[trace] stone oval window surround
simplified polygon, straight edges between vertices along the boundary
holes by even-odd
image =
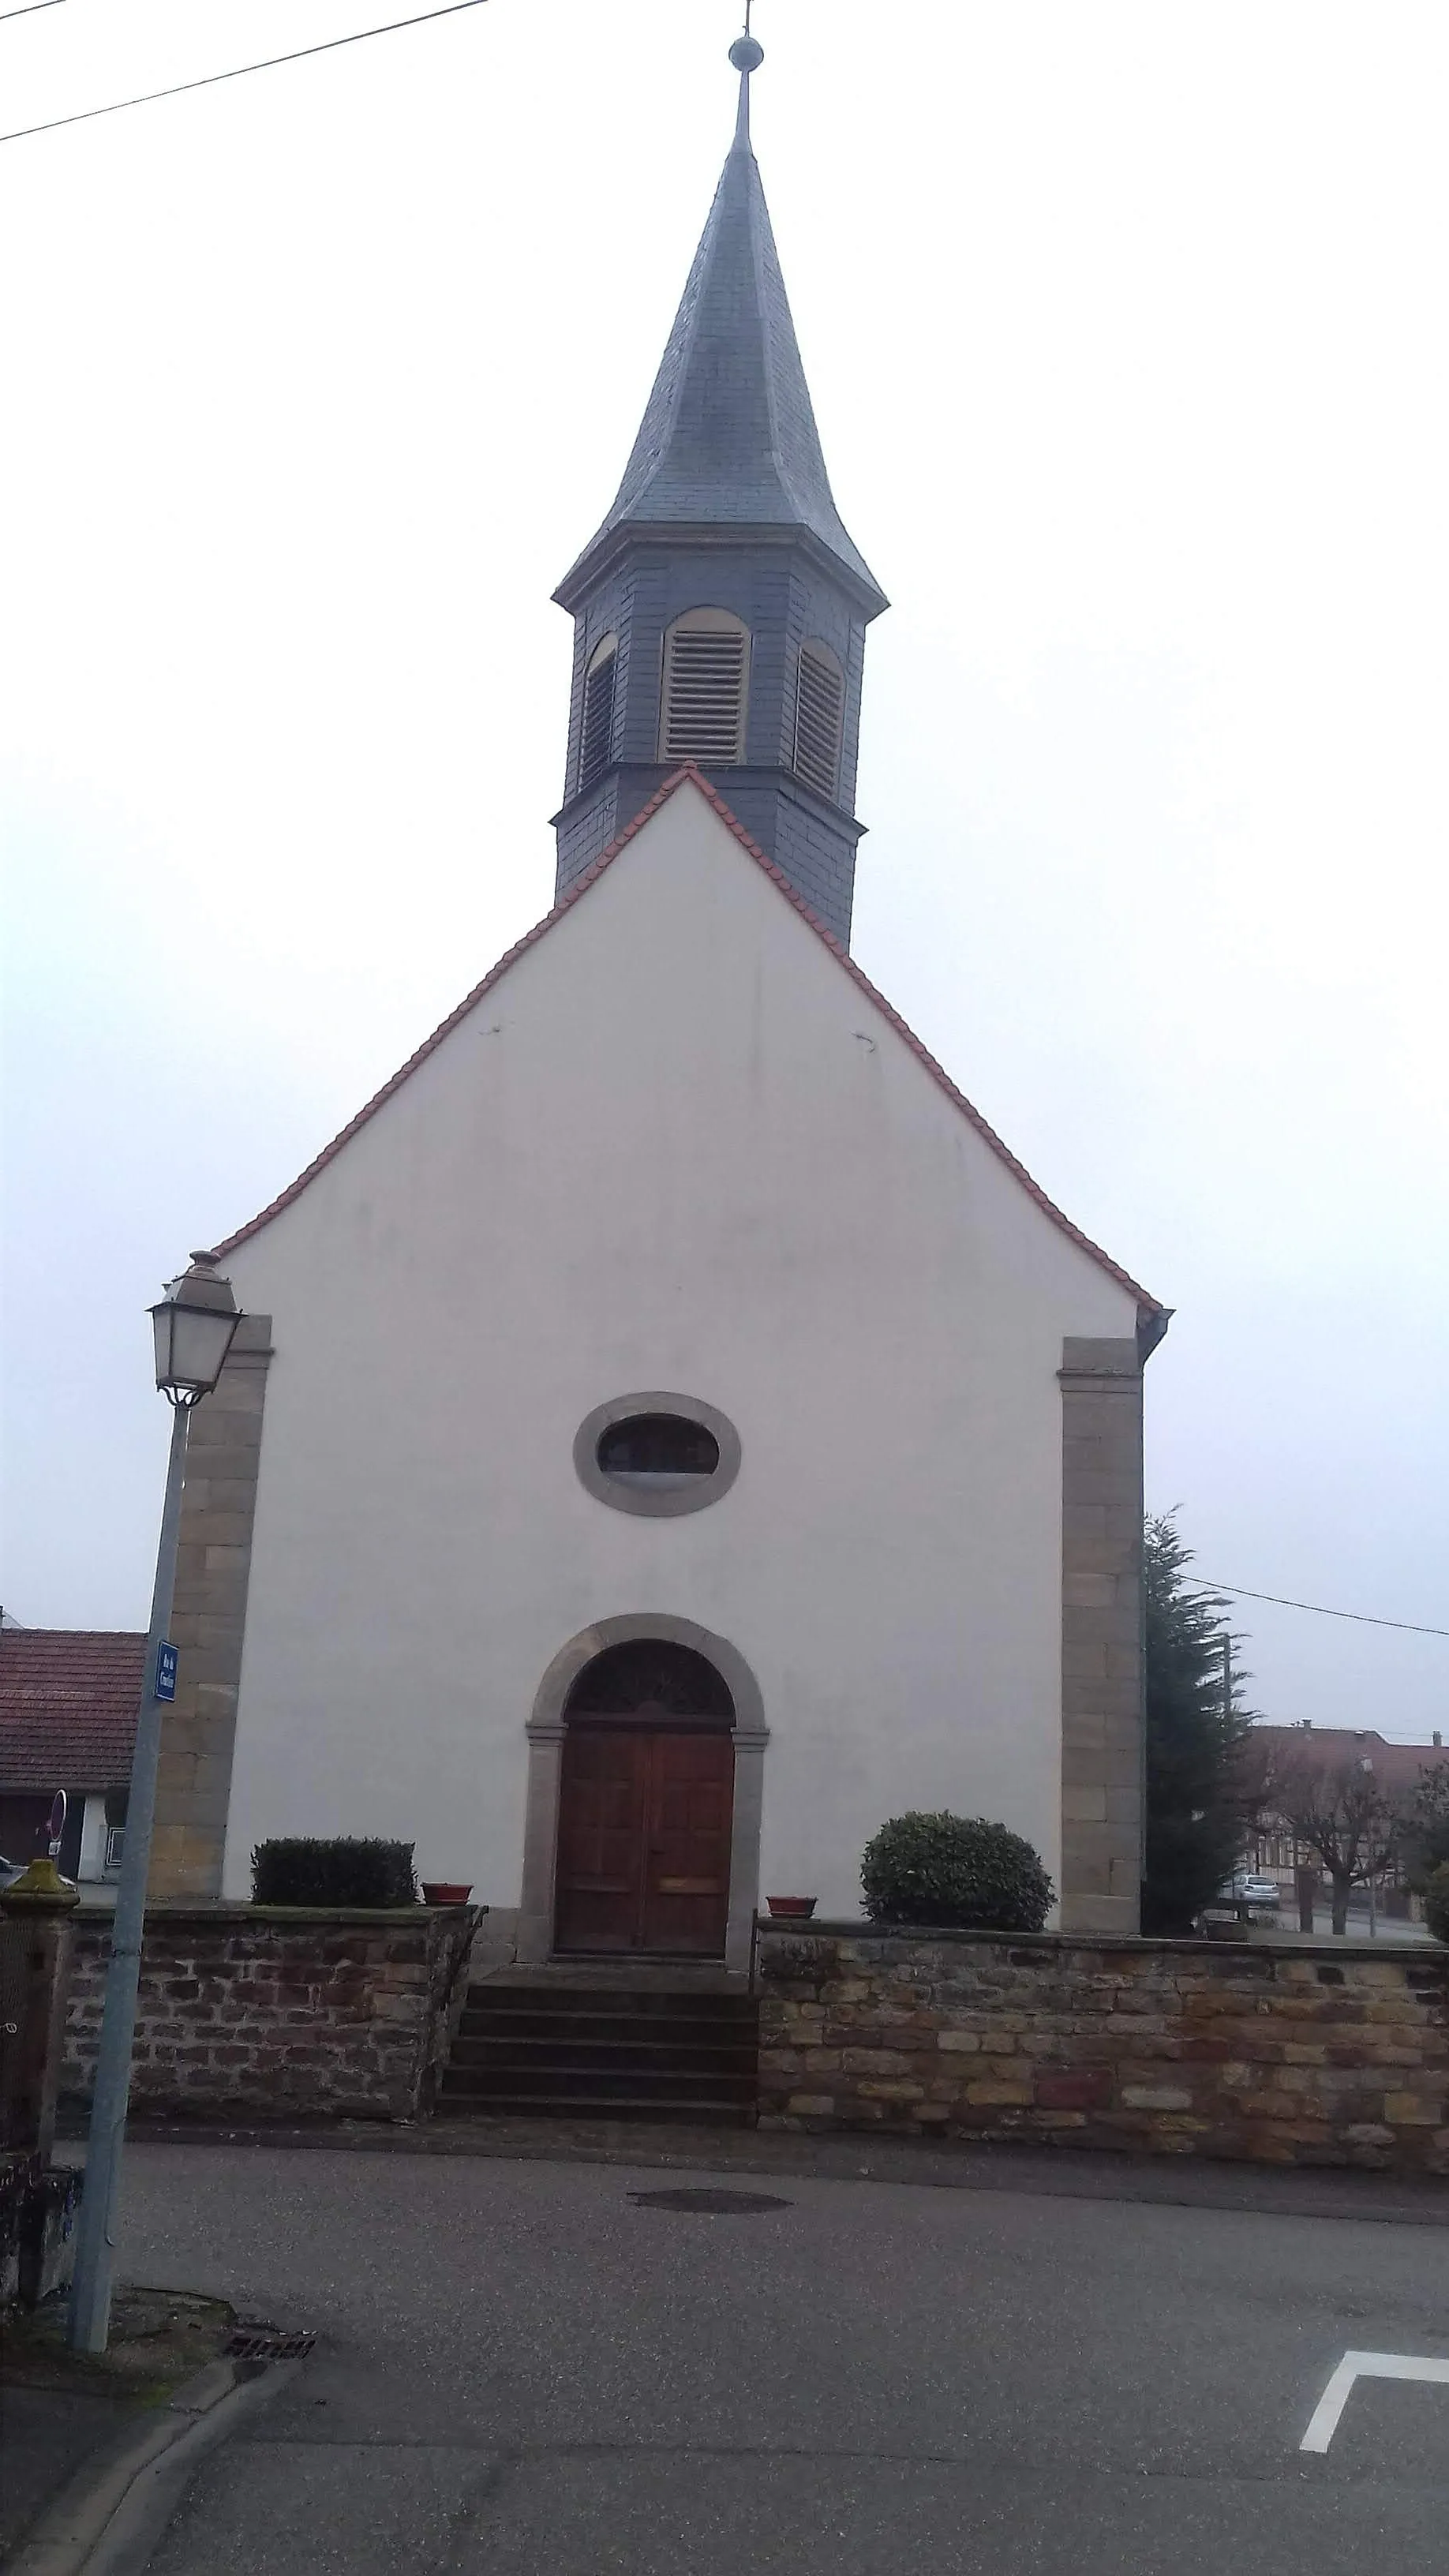
[[[696,1398],[675,1393],[650,1391],[619,1397],[588,1414],[574,1440],[574,1463],[581,1482],[590,1495],[616,1509],[639,1516],[670,1517],[702,1509],[720,1499],[735,1479],[740,1463],[740,1441],[732,1423],[716,1408]]]

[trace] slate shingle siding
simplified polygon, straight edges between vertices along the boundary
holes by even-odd
[[[844,526],[832,496],[757,165],[747,147],[729,154],[619,491],[604,522],[559,589],[568,607],[598,552],[619,529],[707,524],[723,527],[800,527],[827,549],[861,593],[869,615],[885,605],[884,597]]]
[[[706,774],[821,921],[848,945],[857,838],[853,818],[865,626],[886,603],[834,504],[757,167],[746,144],[730,153],[617,497],[606,519],[555,595],[577,620],[564,800],[558,817],[557,896],[563,896],[658,787],[663,650],[670,625],[687,610],[713,606],[739,617],[751,636],[745,763]],[[838,813],[792,778],[798,648],[811,639],[827,644],[846,674]],[[619,637],[611,749],[618,773],[577,797],[584,673],[596,644],[610,630]]]
[[[731,549],[650,542],[613,567],[578,609],[567,771],[569,794],[559,815],[556,898],[562,896],[655,790],[667,771],[658,760],[664,641],[673,622],[692,607],[719,607],[739,617],[751,636],[744,766],[707,769],[720,793],[834,936],[849,944],[855,851],[861,828],[851,818],[856,768],[865,623],[846,595],[800,548],[766,541]],[[799,785],[792,773],[797,654],[801,642],[826,643],[846,672],[839,814]],[[620,637],[612,737],[617,775],[576,799],[584,669],[599,640],[611,631]]]

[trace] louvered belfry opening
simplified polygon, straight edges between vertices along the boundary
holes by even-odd
[[[793,768],[805,784],[830,801],[837,800],[844,705],[844,677],[833,655],[819,645],[805,644],[798,654]]]
[[[666,640],[660,756],[667,761],[693,760],[708,765],[733,765],[743,760],[749,636],[741,622],[724,611],[701,610],[689,612],[672,627]]]
[[[585,675],[580,739],[578,787],[580,792],[594,784],[608,765],[611,752],[615,688],[618,658],[617,636],[608,635],[595,647]]]

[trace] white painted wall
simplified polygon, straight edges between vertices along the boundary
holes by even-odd
[[[1060,1357],[1063,1334],[1130,1335],[1135,1301],[1046,1218],[698,794],[686,785],[306,1191],[228,1262],[242,1304],[274,1318],[225,1885],[245,1894],[251,1845],[265,1834],[355,1832],[414,1837],[423,1873],[469,1880],[495,1906],[518,1902],[528,1716],[541,1675],[564,1642],[600,1617],[653,1609],[698,1622],[733,1641],[759,1678],[767,1717],[763,1891],[816,1893],[826,1913],[857,1910],[859,1851],[880,1821],[903,1808],[943,1806],[1004,1819],[1059,1862]],[[570,1454],[580,1418],[610,1396],[652,1387],[695,1392],[731,1416],[744,1442],[739,1480],[716,1507],[665,1522],[617,1514],[582,1490]]]
[[[106,1834],[105,1798],[103,1794],[89,1793],[84,1799],[77,1877],[82,1881],[100,1880],[104,1873]]]

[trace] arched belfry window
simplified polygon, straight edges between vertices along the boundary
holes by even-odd
[[[715,766],[743,761],[750,635],[740,620],[724,610],[701,608],[685,612],[668,631],[665,642],[660,758],[670,761],[692,760]]]
[[[583,791],[595,783],[608,765],[611,753],[618,650],[618,636],[610,632],[595,645],[586,667],[583,692],[578,775],[578,790]]]
[[[793,767],[802,782],[833,802],[838,798],[844,703],[844,675],[836,656],[821,642],[811,641],[801,645],[797,663]]]

